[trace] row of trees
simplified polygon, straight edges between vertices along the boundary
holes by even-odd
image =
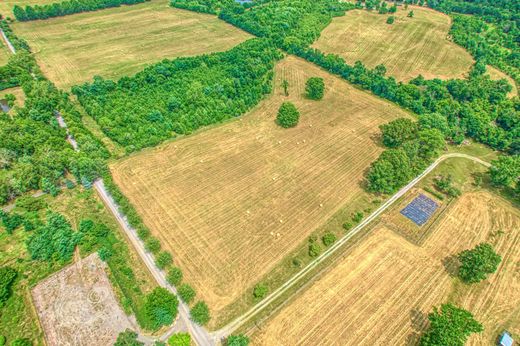
[[[149,67],[132,77],[124,77],[117,82],[95,77],[93,83],[72,88],[86,111],[96,119],[107,136],[123,146],[129,152],[157,144],[177,134],[187,134],[201,127],[242,115],[261,100],[263,96],[271,92],[274,62],[283,56],[265,39],[251,39],[226,52],[172,60],[167,60]]]
[[[17,5],[14,6],[13,11],[15,18],[19,21],[27,21],[57,17],[84,12],[94,11],[107,8],[116,7],[123,5],[131,5],[151,0],[69,0],[65,1],[44,5],[28,5],[24,7]]]

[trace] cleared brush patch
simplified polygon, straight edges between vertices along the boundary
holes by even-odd
[[[37,60],[45,75],[59,87],[67,89],[74,85],[89,81],[96,75],[111,79],[115,79],[136,73],[149,64],[158,62],[162,59],[198,55],[205,53],[227,50],[252,36],[223,22],[214,16],[171,8],[165,0],[154,0],[141,4],[115,8],[51,19],[42,21],[20,22],[13,25],[13,30],[27,41],[36,55]]]
[[[387,75],[393,76],[398,80],[409,80],[421,74],[427,79],[436,78],[446,79],[463,77],[469,70],[473,62],[471,55],[462,48],[449,40],[448,35],[451,24],[450,18],[446,15],[423,7],[411,6],[406,10],[401,5],[394,15],[396,21],[391,25],[385,23],[389,15],[381,15],[374,11],[356,10],[347,12],[345,16],[334,18],[332,22],[322,33],[320,38],[313,46],[327,53],[333,53],[341,55],[350,65],[359,60],[371,68],[383,63],[387,69]],[[414,14],[412,18],[407,17],[408,12],[413,10]]]
[[[106,265],[94,254],[73,264],[39,283],[32,291],[33,300],[44,331],[46,340],[49,345],[86,345],[95,340],[97,345],[109,345],[114,343],[118,334],[128,328],[135,328],[119,306],[106,273]]]
[[[433,307],[449,300],[472,312],[485,328],[484,333],[472,336],[467,344],[476,345],[493,344],[499,332],[505,328],[514,333],[519,333],[520,281],[518,277],[518,262],[520,258],[520,213],[512,205],[488,192],[471,192],[459,198],[438,223],[429,238],[420,247],[412,244],[381,224],[337,264],[258,329],[254,335],[254,343],[260,345],[333,344],[339,340],[345,345],[368,345],[381,344],[392,345],[415,344],[427,324],[427,315]],[[482,283],[472,286],[461,285],[449,275],[445,265],[447,258],[484,241],[492,243],[503,259],[498,271]]]
[[[408,115],[399,108],[358,90],[309,63],[293,57],[287,57],[276,66],[274,94],[259,104],[250,114],[229,123],[135,154],[110,166],[115,181],[137,209],[152,232],[174,255],[174,262],[183,269],[186,279],[208,303],[215,321],[232,318],[229,306],[275,267],[280,261],[306,241],[308,236],[343,207],[365,193],[361,186],[364,172],[383,149],[377,145],[376,135],[380,124]],[[295,128],[283,129],[274,122],[280,105],[285,101],[293,102],[301,114],[299,123]],[[323,101],[313,101],[305,98],[305,84],[308,77],[324,77],[326,89]],[[283,79],[289,82],[289,96],[285,96],[282,86]]]

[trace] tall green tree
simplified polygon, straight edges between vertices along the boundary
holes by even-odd
[[[474,249],[462,251],[458,256],[458,258],[461,264],[458,275],[461,279],[463,281],[467,283],[476,283],[486,279],[489,274],[496,272],[501,261],[501,257],[496,253],[491,245],[487,243],[483,243],[476,246]]]
[[[144,308],[147,317],[151,325],[149,326],[153,329],[157,329],[163,326],[172,324],[178,312],[178,300],[173,294],[166,289],[161,287],[157,287],[150,293],[146,296]]]
[[[293,103],[288,102],[284,102],[280,107],[278,112],[277,119],[277,123],[282,127],[287,128],[294,127],[298,124],[300,115],[299,112]]]
[[[400,146],[407,141],[411,140],[416,136],[418,129],[417,123],[407,118],[399,118],[386,124],[380,125],[380,129],[382,133],[383,144],[390,148],[396,148]]]
[[[306,94],[309,99],[316,100],[320,100],[323,98],[324,94],[325,86],[323,78],[317,77],[312,77],[307,80],[306,85]]]
[[[502,187],[509,186],[513,185],[518,179],[520,175],[520,155],[511,156],[507,156],[503,155],[505,156],[501,156],[496,160],[492,161],[492,165],[489,171],[492,183],[496,186]]]

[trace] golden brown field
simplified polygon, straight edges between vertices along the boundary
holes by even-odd
[[[113,80],[126,75],[131,75],[141,70],[146,66],[166,58],[172,58],[228,50],[251,36],[213,16],[171,8],[166,0],[153,0],[142,4],[114,8],[39,21],[14,23],[13,29],[17,34],[26,39],[36,55],[37,60],[45,75],[59,87],[66,88],[91,80],[96,74]]]
[[[395,22],[391,25],[385,23],[390,14],[384,15],[363,10],[348,11],[345,16],[335,18],[332,22],[322,33],[320,38],[313,46],[327,53],[333,53],[341,55],[350,65],[359,60],[372,69],[381,63],[387,67],[387,75],[393,76],[398,80],[409,80],[421,74],[427,78],[459,78],[464,76],[469,70],[473,62],[472,56],[461,47],[448,40],[448,34],[451,22],[448,16],[424,7],[410,6],[407,11],[401,5],[395,15]],[[414,17],[408,19],[407,15],[410,10],[414,10]]]
[[[274,94],[243,118],[155,148],[141,152],[111,166],[114,179],[138,211],[152,231],[174,255],[174,260],[184,271],[187,281],[195,286],[200,296],[208,302],[214,317],[219,318],[221,312],[247,289],[254,285],[282,259],[306,240],[309,234],[331,217],[339,208],[364,192],[360,185],[364,172],[381,151],[373,137],[378,133],[378,125],[407,114],[397,107],[358,90],[341,80],[300,59],[288,57],[276,66],[276,84]],[[282,129],[273,122],[280,104],[285,100],[292,100],[301,112],[300,124],[294,129]],[[305,81],[312,76],[325,77],[326,93],[323,101],[310,101],[303,97]],[[281,89],[282,79],[288,79],[290,96],[285,98]]]
[[[255,345],[315,345],[334,344],[351,345],[395,345],[414,344],[427,324],[427,316],[432,307],[450,301],[472,312],[485,328],[483,334],[470,336],[469,345],[492,345],[500,332],[504,329],[516,334],[520,333],[520,279],[518,269],[520,257],[520,212],[507,202],[488,192],[465,193],[445,214],[424,244],[419,247],[410,243],[395,233],[380,225],[337,264],[257,330],[253,340]],[[503,259],[498,271],[482,283],[467,287],[449,276],[443,265],[443,259],[485,241],[492,243]]]

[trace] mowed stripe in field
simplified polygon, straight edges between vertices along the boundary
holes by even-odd
[[[15,32],[26,39],[36,54],[37,60],[45,74],[60,87],[65,88],[91,80],[96,74],[111,79],[115,79],[138,72],[146,66],[166,58],[170,59],[182,56],[192,56],[208,53],[228,50],[252,36],[220,20],[214,16],[171,8],[166,0],[153,0],[142,4],[113,8],[39,21],[16,23],[12,26]]]
[[[473,62],[471,55],[461,47],[448,40],[448,34],[451,23],[450,18],[446,15],[423,7],[411,6],[406,11],[401,5],[395,15],[395,23],[391,25],[386,24],[386,20],[391,14],[384,15],[364,10],[356,10],[347,12],[345,16],[335,18],[329,26],[323,31],[321,37],[313,46],[327,53],[335,53],[345,58],[348,63],[352,64],[359,60],[372,69],[379,64],[384,64],[387,69],[387,75],[393,76],[399,80],[409,80],[421,74],[427,78],[459,78],[464,76],[469,70]],[[414,17],[410,18],[406,16],[410,10],[414,10]]]
[[[378,131],[378,125],[407,114],[398,108],[354,88],[310,64],[294,57],[288,57],[277,65],[275,93],[241,119],[153,149],[144,151],[111,166],[115,180],[136,207],[146,223],[174,255],[175,261],[185,272],[186,280],[196,287],[201,297],[207,301],[215,317],[246,290],[254,285],[283,258],[306,240],[310,233],[332,216],[335,211],[363,191],[360,185],[364,172],[381,151],[374,138]],[[292,129],[281,129],[274,122],[278,107],[286,100],[294,101],[301,113],[300,125]],[[325,77],[326,95],[323,101],[311,101],[303,97],[305,80],[313,75]],[[290,96],[285,98],[280,86],[283,79],[288,79]]]
[[[520,297],[520,280],[517,267],[520,256],[520,214],[508,203],[486,192],[464,194],[437,225],[429,239],[419,248],[381,225],[349,253],[335,266],[281,310],[255,332],[253,340],[255,345],[333,345],[393,345],[414,344],[427,324],[427,315],[434,306],[450,301],[471,311],[484,326],[484,333],[472,336],[468,343],[472,345],[492,344],[501,329],[510,329],[514,334],[520,331],[518,308]],[[442,263],[445,258],[485,241],[491,242],[503,259],[499,271],[483,283],[469,287],[460,284],[455,291],[454,280],[447,273]],[[499,229],[505,233],[498,237],[493,236]]]

